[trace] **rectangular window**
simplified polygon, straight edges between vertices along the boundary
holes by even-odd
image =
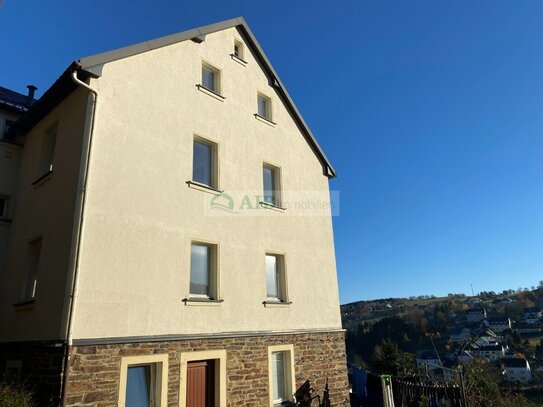
[[[286,293],[286,281],[284,268],[284,256],[275,254],[266,254],[265,258],[266,264],[266,277],[267,299],[269,301],[287,302]]]
[[[292,401],[293,397],[295,381],[294,372],[294,350],[293,345],[268,346],[269,387],[270,391],[269,397],[270,401],[270,406],[279,406],[288,401]]]
[[[217,251],[217,246],[210,244],[196,242],[192,242],[191,247],[190,278],[190,297],[200,298],[217,299]]]
[[[216,189],[218,187],[217,178],[217,144],[198,138],[193,141],[193,181]]]
[[[13,141],[15,140],[15,136],[14,127],[15,122],[10,120],[5,120],[5,123],[2,138],[9,141]]]
[[[31,241],[28,246],[27,252],[26,267],[24,273],[24,277],[20,297],[20,301],[23,302],[34,300],[36,292],[38,271],[40,259],[42,243],[42,238],[40,237]]]
[[[280,207],[280,183],[279,168],[267,164],[263,164],[263,183],[264,203],[275,206]]]
[[[220,71],[217,69],[206,63],[203,63],[202,68],[202,86],[207,89],[215,93],[220,94]]]
[[[268,97],[264,95],[259,93],[257,96],[257,106],[258,110],[257,111],[258,115],[270,121],[272,120],[271,107],[271,99]]]
[[[126,357],[121,360],[121,372],[118,405],[122,407],[167,407],[168,354],[158,354],[156,355],[138,356]]]
[[[243,45],[240,41],[236,40],[235,39],[234,46],[234,56],[238,58],[243,60],[244,58],[244,49]]]
[[[286,390],[287,386],[285,380],[286,380],[285,369],[285,352],[272,352],[272,380],[273,386],[272,391],[273,399],[274,403],[279,403],[279,404],[288,399]]]
[[[40,165],[39,172],[40,170],[40,176],[52,171],[53,169],[53,162],[56,143],[57,133],[57,126],[56,124],[45,132],[42,143]]]
[[[8,201],[8,197],[4,196],[0,196],[0,219],[3,218],[5,218],[7,215],[7,209]]]

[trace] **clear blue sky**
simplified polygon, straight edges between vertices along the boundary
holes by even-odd
[[[73,59],[241,15],[245,17],[339,174],[330,187],[341,192],[341,213],[334,221],[341,301],[397,296],[470,292],[470,282],[477,291],[532,286],[543,278],[543,1],[504,1],[389,1],[385,0],[240,2],[236,1],[88,1],[5,0],[0,8],[1,46],[0,85],[24,92],[26,84],[37,84],[40,96]]]

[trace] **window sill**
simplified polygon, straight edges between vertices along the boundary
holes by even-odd
[[[12,304],[13,306],[16,310],[17,311],[25,310],[34,308],[35,302],[35,300],[33,299],[31,300],[23,301],[18,303]]]
[[[0,217],[0,224],[11,224],[12,222],[12,220],[8,218],[4,217]]]
[[[41,185],[46,182],[52,177],[53,171],[54,170],[50,170],[31,183],[31,187],[32,186],[35,188]]]
[[[237,56],[233,54],[230,54],[231,58],[238,63],[243,66],[246,66],[248,62]]]
[[[262,201],[259,202],[259,203],[262,208],[273,210],[283,213],[286,211],[286,208],[284,208]]]
[[[224,300],[220,299],[218,300],[206,298],[190,297],[189,298],[185,298],[182,300],[185,304],[187,306],[221,306],[224,301]]]
[[[197,189],[198,190],[216,195],[222,195],[224,191],[193,181],[188,181],[186,182],[189,188]]]
[[[266,300],[268,301],[263,301],[263,303],[264,307],[269,308],[288,308],[293,303],[289,301],[272,301]]]
[[[254,114],[254,115],[256,119],[272,127],[274,127],[278,124],[277,123],[265,117],[261,116],[257,113]]]
[[[219,94],[212,90],[211,90],[200,84],[197,84],[196,87],[202,92],[220,101],[224,101],[226,98],[226,97]]]

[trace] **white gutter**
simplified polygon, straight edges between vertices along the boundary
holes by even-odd
[[[83,148],[86,147],[86,151],[82,151],[82,155],[79,185],[79,194],[77,198],[76,208],[79,208],[79,212],[75,214],[79,222],[75,222],[74,229],[75,234],[74,239],[75,246],[72,247],[73,254],[71,262],[73,263],[73,280],[70,298],[70,304],[68,314],[67,335],[66,333],[67,345],[71,347],[73,340],[73,324],[75,311],[77,302],[76,301],[78,289],[79,275],[79,259],[80,245],[84,219],[84,212],[86,200],[86,192],[88,175],[93,133],[96,114],[95,116],[98,98],[98,91],[94,89],[77,77],[77,70],[74,70],[71,75],[72,81],[90,91],[93,96],[90,126],[85,132],[83,143]]]

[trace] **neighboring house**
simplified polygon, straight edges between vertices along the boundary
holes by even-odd
[[[347,406],[348,389],[344,335],[340,315],[332,226],[329,181],[336,174],[244,20],[238,18],[78,60],[72,64],[16,124],[16,132],[24,143],[17,181],[17,206],[11,227],[9,256],[0,287],[0,368],[36,390],[41,406],[63,394],[64,405],[177,406],[211,405],[216,406],[271,406],[287,402],[307,379],[322,392],[327,379],[333,406]]]
[[[525,308],[523,314],[523,321],[529,324],[535,324],[539,322],[543,317],[543,313],[539,307],[531,307],[529,308]]]
[[[478,323],[480,322],[487,317],[487,316],[485,308],[471,308],[466,311],[466,318],[468,323]]]
[[[16,204],[16,196],[19,168],[22,150],[23,137],[15,134],[14,123],[35,103],[34,94],[36,88],[32,85],[28,85],[29,93],[25,95],[19,93],[0,86],[0,285],[2,276],[5,271],[8,254],[8,247],[12,221]],[[4,373],[0,370],[0,376]]]
[[[418,368],[422,370],[426,366],[431,369],[436,368],[441,366],[441,364],[440,360],[436,355],[434,352],[428,351],[421,351],[416,358],[416,363]]]
[[[470,329],[465,327],[459,326],[455,326],[457,327],[452,328],[450,332],[450,335],[449,340],[452,342],[463,342],[467,341],[470,337]]]
[[[527,383],[531,381],[531,370],[529,362],[523,358],[505,358],[501,360],[503,368],[503,374],[504,380],[511,382],[516,382]]]
[[[464,350],[458,357],[458,362],[463,365],[470,363],[474,358],[474,356],[471,351],[472,350]]]
[[[507,329],[511,329],[511,319],[508,317],[492,317],[494,318],[489,318],[482,323],[486,322],[485,326],[486,325],[495,332],[499,334],[500,333]]]
[[[457,368],[458,362],[457,358],[449,358],[451,357],[447,358],[443,361],[443,369],[441,369],[443,372],[443,377],[446,382],[454,381],[459,379],[459,371]]]
[[[505,356],[505,348],[500,344],[491,344],[475,347],[471,350],[471,354],[475,357],[485,359],[491,362],[493,362]]]

